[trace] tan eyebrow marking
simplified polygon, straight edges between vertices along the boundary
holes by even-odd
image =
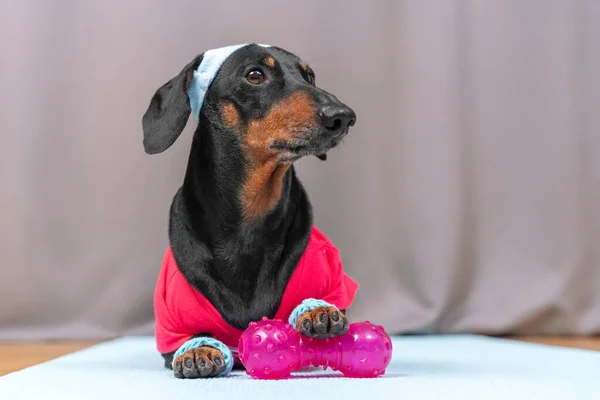
[[[268,57],[264,59],[265,64],[266,64],[270,67],[274,67],[275,65],[275,61],[272,57]]]

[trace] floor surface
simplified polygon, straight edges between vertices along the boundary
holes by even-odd
[[[90,347],[99,342],[97,341],[67,341],[63,342],[39,343],[0,343],[0,376],[68,354]],[[600,337],[584,337],[580,338],[566,337],[552,337],[521,336],[519,337],[512,337],[509,339],[533,343],[544,344],[554,346],[576,348],[600,351]]]

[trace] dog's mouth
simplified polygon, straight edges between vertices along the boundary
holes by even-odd
[[[299,139],[292,141],[276,141],[271,145],[271,149],[291,154],[295,160],[296,159],[306,156],[323,156],[331,149],[339,145],[348,133],[348,129],[339,130],[332,130],[328,129],[326,132],[322,132],[309,138]]]

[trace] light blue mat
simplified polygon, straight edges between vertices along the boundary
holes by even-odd
[[[286,381],[253,381],[241,371],[235,371],[227,377],[207,380],[178,380],[172,377],[172,372],[162,368],[162,357],[155,351],[153,338],[125,338],[101,344],[86,350],[0,378],[0,399],[67,400],[71,399],[102,400],[124,399],[129,400],[196,400],[263,399],[267,400],[292,399],[312,400],[327,399],[450,399],[473,400],[502,399],[600,399],[600,352],[540,346],[478,336],[462,335],[456,336],[406,337],[394,338],[394,356],[385,376],[377,379],[346,379],[331,370],[302,373]]]

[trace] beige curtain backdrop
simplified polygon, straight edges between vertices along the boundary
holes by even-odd
[[[88,337],[152,333],[152,291],[167,242],[167,216],[171,198],[182,181],[192,134],[191,125],[173,147],[157,157],[143,154],[141,117],[154,91],[203,50],[230,44],[252,42],[275,44],[297,53],[315,68],[318,83],[355,108],[359,119],[344,147],[333,152],[326,164],[314,159],[301,161],[298,168],[314,205],[317,224],[341,250],[346,270],[362,285],[350,317],[384,324],[390,332],[454,332],[579,334],[600,333],[600,3],[596,0],[301,1],[65,1],[3,0],[0,5],[0,339]]]

